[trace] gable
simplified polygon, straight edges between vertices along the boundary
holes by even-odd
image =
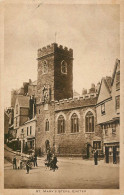
[[[110,91],[109,90],[105,82],[105,79],[102,79],[100,89],[98,98],[97,103],[99,103],[111,97]]]

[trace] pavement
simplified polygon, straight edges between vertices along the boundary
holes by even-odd
[[[58,157],[58,159],[57,157],[58,161],[69,163],[72,162],[70,163],[89,165],[94,165],[94,160],[92,159],[83,159],[80,157]],[[12,154],[16,155],[16,157],[18,157],[20,159],[18,156],[22,156],[21,155],[24,157],[27,157],[28,159],[29,155],[22,153],[14,151],[6,145],[4,145],[4,149],[11,152]],[[104,159],[102,160],[98,160],[98,165],[96,166],[115,167],[119,167],[119,164],[107,163],[105,163]],[[44,163],[44,162],[46,158],[46,155],[45,157],[43,156],[44,157],[40,157],[36,158],[38,159],[38,164],[40,164]]]
[[[6,147],[5,152],[5,159],[4,164],[5,162],[4,173],[4,185],[6,189],[15,189],[19,188],[30,189],[118,189],[119,187],[119,165],[105,164],[104,161],[99,161],[97,166],[95,165],[93,160],[84,160],[80,158],[71,158],[59,157],[58,159],[58,163],[59,169],[54,172],[45,167],[44,164],[45,157],[38,158],[38,167],[34,167],[30,170],[29,174],[26,174],[26,169],[20,170],[13,170],[11,161],[8,161],[7,156],[10,160],[11,159],[13,155],[13,151],[8,151]],[[19,159],[20,155],[15,156]]]

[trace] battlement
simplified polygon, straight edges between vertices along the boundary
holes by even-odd
[[[60,101],[57,100],[53,101],[55,100],[50,101],[51,104],[55,104],[55,109],[57,109],[61,107],[62,109],[62,107],[65,108],[70,108],[74,106],[75,104],[76,106],[74,107],[78,106],[76,107],[86,106],[91,104],[95,104],[98,96],[98,93],[91,93],[93,94],[88,94],[77,97],[65,99],[58,100]],[[41,98],[39,102],[36,103],[39,104],[44,104],[44,100],[43,102]]]
[[[58,45],[57,43],[53,43],[50,45],[45,46],[47,47],[39,48],[37,53],[38,59],[47,55],[54,54],[52,53],[58,52],[63,54],[64,55],[65,54],[71,56],[69,57],[73,57],[73,50],[71,48],[69,49],[66,47],[61,46],[63,45]]]
[[[71,109],[77,107],[75,108],[80,107],[81,107],[85,106],[84,107],[86,106],[95,105],[97,101],[97,98],[98,94],[96,93],[92,94],[88,94],[77,97],[67,99],[63,99],[58,101],[55,101],[55,110],[57,111],[67,109]]]

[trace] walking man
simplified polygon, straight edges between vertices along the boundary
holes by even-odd
[[[35,154],[34,157],[34,167],[37,166],[38,166],[37,163],[37,154]]]
[[[98,163],[97,161],[98,157],[98,152],[95,148],[94,155],[94,162],[96,166]]]
[[[28,160],[27,159],[26,166],[27,174],[29,174],[30,165],[30,161]]]
[[[12,161],[13,163],[13,169],[16,169],[16,156],[15,155]]]

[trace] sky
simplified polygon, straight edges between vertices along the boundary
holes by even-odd
[[[30,79],[35,80],[37,79],[37,50],[54,42],[55,42],[55,33],[57,33],[56,38],[56,42],[60,45],[66,46],[73,49],[74,56],[73,71],[73,87],[77,92],[81,94],[83,88],[89,89],[92,83],[96,84],[105,76],[111,76],[113,71],[116,58],[120,58],[120,43],[119,41],[120,37],[119,27],[120,29],[119,18],[120,13],[119,5],[97,5],[99,4],[92,5],[84,4],[80,5],[66,4],[50,4],[11,4],[7,3],[5,7],[4,30],[4,73],[5,71],[4,80],[5,85],[4,98],[4,103],[5,107],[10,106],[11,98],[11,90],[20,88],[22,84]]]

